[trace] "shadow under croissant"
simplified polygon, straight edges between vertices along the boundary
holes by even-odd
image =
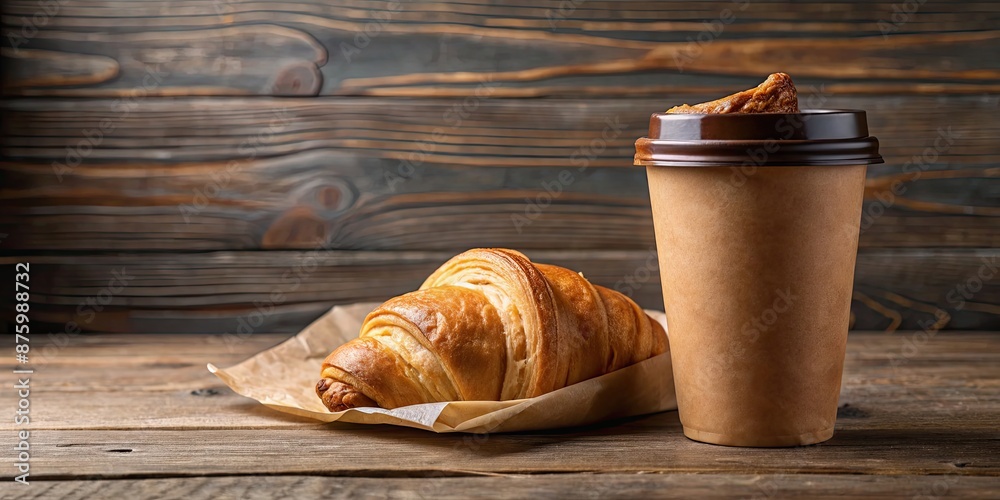
[[[346,431],[358,436],[381,440],[396,440],[445,449],[460,449],[482,456],[492,456],[516,453],[590,436],[614,436],[618,438],[630,436],[673,434],[684,440],[681,426],[676,411],[666,411],[653,414],[619,418],[582,426],[534,431],[507,432],[474,434],[466,433],[429,433],[424,430],[399,426],[358,424],[342,422],[331,422],[322,425],[332,431]]]

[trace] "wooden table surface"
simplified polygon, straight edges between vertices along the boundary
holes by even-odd
[[[319,423],[278,413],[232,392],[204,368],[207,361],[227,367],[288,337],[256,333],[238,344],[224,344],[218,336],[174,335],[77,335],[33,361],[34,374],[30,376],[30,424],[22,427],[2,418],[3,448],[10,454],[17,430],[31,431],[30,485],[13,484],[14,468],[5,458],[2,498],[306,498],[321,495],[407,498],[660,497],[818,498],[836,496],[930,498],[1000,498],[1000,337],[995,333],[857,333],[851,333],[836,436],[825,444],[791,449],[739,449],[701,444],[683,438],[676,411],[562,431],[475,436],[431,433],[406,428]],[[12,412],[18,403],[15,392],[7,388],[0,405]],[[16,365],[5,362],[7,378]]]

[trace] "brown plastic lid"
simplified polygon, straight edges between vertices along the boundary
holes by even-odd
[[[878,139],[869,136],[866,113],[860,110],[835,110],[817,109],[791,113],[727,114],[678,114],[656,113],[651,116],[648,137],[637,139],[634,164],[648,166],[811,166],[867,164],[884,162],[878,151]]]

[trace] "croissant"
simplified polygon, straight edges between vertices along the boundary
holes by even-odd
[[[582,275],[558,266],[532,263],[525,255],[509,249],[473,249],[452,258],[425,280],[420,289],[389,300],[366,316],[359,337],[338,347],[324,361],[316,391],[329,411],[340,411],[354,407],[394,408],[428,402],[486,400],[497,401],[534,397],[641,361],[667,351],[667,338],[663,328],[625,295],[590,283]]]
[[[766,80],[755,88],[739,92],[713,101],[692,105],[685,104],[668,109],[666,113],[697,114],[756,113],[798,113],[799,109],[796,89],[789,75],[782,73],[775,73],[768,76]]]

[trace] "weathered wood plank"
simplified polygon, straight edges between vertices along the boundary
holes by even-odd
[[[183,348],[168,335],[142,335],[155,340],[131,343],[132,336],[97,336],[124,348],[130,354],[102,355],[110,346],[87,345],[90,335],[66,338],[65,347],[51,353],[45,338],[32,353],[32,429],[41,431],[77,429],[140,430],[151,428],[188,429],[321,429],[320,423],[275,412],[232,392],[204,368],[208,361],[221,366],[232,365],[288,336],[255,333],[230,343],[217,336],[179,336],[191,345]],[[937,429],[942,421],[959,421],[966,430],[1000,427],[1000,357],[996,351],[994,334],[943,334],[921,344],[916,355],[909,348],[916,332],[899,332],[893,336],[854,332],[847,360],[841,400],[845,419],[864,419],[854,424],[869,430],[895,430],[904,417],[909,429]]]
[[[143,30],[132,33],[107,33],[102,30],[90,32],[42,30],[26,44],[45,48],[25,51],[20,47],[12,47],[2,53],[4,64],[15,68],[14,77],[5,81],[4,92],[11,95],[50,93],[33,89],[58,89],[54,93],[69,95],[108,94],[130,98],[129,102],[149,96],[235,94],[292,95],[317,95],[323,81],[318,67],[326,62],[327,51],[307,33],[290,28],[265,24],[251,26],[234,26],[176,32],[154,32]],[[89,78],[67,78],[80,70],[81,62],[71,55],[83,47],[89,58],[113,63],[114,72],[88,73]],[[59,18],[58,14],[48,20],[54,25]],[[134,19],[140,26],[145,20]],[[60,43],[45,43],[54,39]]]
[[[215,252],[192,258],[193,254],[165,254],[95,255],[83,258],[88,264],[79,266],[82,257],[0,257],[0,264],[26,260],[32,263],[32,320],[64,324],[71,321],[89,330],[127,332],[195,331],[211,333],[234,332],[240,320],[254,322],[253,331],[296,331],[334,304],[364,301],[379,301],[417,288],[427,275],[453,255],[449,252],[357,252],[320,249],[308,252]],[[599,260],[585,252],[537,251],[530,254],[543,261],[558,262],[585,273],[591,281],[616,286],[646,304],[659,302],[660,289],[654,285],[655,256],[650,252],[604,252]],[[0,273],[13,273],[13,265],[4,265]]]
[[[3,104],[12,115],[4,124],[3,152],[20,160],[0,164],[5,181],[0,189],[0,232],[9,234],[2,248],[38,250],[200,250],[310,248],[323,238],[344,249],[385,249],[458,250],[472,246],[587,249],[644,249],[654,245],[644,171],[630,167],[634,139],[644,133],[650,112],[682,99],[674,94],[662,98],[590,101],[482,99],[465,112],[461,101],[368,99],[273,99],[146,100],[124,114],[111,101],[17,100]],[[981,97],[820,97],[821,106],[867,109],[888,164],[871,167],[861,247],[1000,247],[1000,152],[994,139],[1000,128],[997,101]],[[563,168],[573,174],[571,183],[558,181]]]
[[[14,262],[31,262],[33,321],[47,322],[60,331],[70,322],[88,331],[233,333],[241,323],[253,322],[252,331],[296,331],[334,304],[381,300],[416,289],[426,276],[453,254],[449,252],[353,252],[322,249],[308,252],[218,252],[191,254],[143,253],[0,257],[0,276],[11,276]],[[1000,249],[973,250],[863,250],[858,257],[852,325],[857,329],[1000,329]],[[591,281],[629,294],[644,307],[662,308],[656,260],[653,251],[571,251],[529,250],[528,255],[536,261],[555,263],[583,272]],[[14,316],[9,307],[2,317],[9,320]]]
[[[507,491],[520,491],[512,474],[530,473],[537,484],[524,482],[525,488],[562,489],[592,479],[641,491],[643,480],[665,488],[678,478],[694,492],[713,483],[722,491],[742,485],[751,488],[745,496],[768,497],[810,493],[821,498],[855,484],[860,495],[895,488],[897,493],[935,495],[989,492],[1000,478],[1000,458],[995,453],[1000,437],[1000,347],[993,333],[961,333],[928,336],[906,352],[907,340],[914,341],[921,332],[855,332],[849,337],[840,412],[834,439],[818,446],[776,450],[717,447],[691,442],[682,436],[675,412],[561,431],[477,436],[439,435],[404,428],[342,424],[321,425],[270,411],[221,387],[213,395],[214,379],[199,363],[207,357],[234,361],[285,337],[255,333],[226,351],[203,336],[167,335],[77,335],[31,377],[32,461],[31,491],[57,492],[70,482],[83,490],[114,487],[96,479],[185,478],[212,492],[213,482],[195,476],[268,474],[376,477],[407,489],[405,478],[451,479],[502,476],[511,484]],[[294,488],[301,493],[326,480],[315,477]],[[545,473],[601,472],[601,476],[545,476]],[[13,393],[0,392],[0,404],[14,405]],[[441,482],[440,488],[469,491],[463,486]],[[11,431],[14,423],[0,423],[0,430]],[[914,476],[904,487],[899,476]],[[190,364],[176,363],[178,357],[192,359]],[[155,483],[132,482],[138,489]],[[53,341],[35,337],[44,346]],[[258,491],[273,491],[261,483]]]
[[[718,97],[704,90],[693,97],[670,91],[653,98],[594,99],[500,99],[489,93],[474,99],[321,98],[317,99],[178,98],[141,100],[133,103],[109,99],[12,99],[0,103],[5,113],[2,149],[8,158],[59,160],[66,163],[67,147],[76,149],[80,141],[91,143],[80,152],[84,164],[105,160],[160,162],[211,161],[278,156],[325,148],[365,150],[370,156],[396,158],[419,151],[427,156],[421,161],[448,161],[479,166],[555,166],[592,140],[601,139],[606,145],[595,150],[588,166],[630,167],[635,138],[646,134],[650,114],[680,103]],[[802,107],[866,109],[872,134],[878,136],[885,156],[901,163],[934,143],[941,129],[953,129],[949,142],[937,161],[951,165],[995,163],[996,147],[991,140],[1000,125],[997,113],[1000,97],[983,94],[972,96],[846,96],[822,86],[800,86]],[[962,159],[959,150],[988,158]],[[510,157],[526,157],[518,162]]]
[[[51,77],[30,85],[9,85],[4,90],[16,95],[130,95],[137,89],[153,95],[300,95],[314,93],[348,95],[470,95],[483,74],[494,74],[498,96],[530,96],[567,94],[650,93],[669,88],[742,87],[758,80],[762,67],[793,67],[803,82],[829,81],[845,92],[980,92],[997,89],[998,69],[992,56],[1000,46],[1000,9],[988,2],[947,2],[909,14],[893,11],[893,2],[708,2],[588,1],[586,5],[559,0],[544,0],[527,5],[486,2],[414,2],[272,3],[242,0],[188,2],[166,9],[139,1],[56,2],[48,13],[32,0],[5,2],[3,42],[10,47],[104,56],[118,62],[121,76],[87,85],[68,85],[58,77],[66,69],[49,65]],[[151,67],[164,78],[154,87],[141,82]],[[6,62],[38,66],[30,57]],[[29,21],[38,12],[45,23]]]
[[[6,71],[4,77],[5,87],[22,87],[56,85],[84,85],[104,82],[119,75],[119,67],[117,61],[109,57],[81,54],[68,54],[63,52],[31,49],[15,49],[4,47],[0,50],[0,56],[9,62],[4,67]]]
[[[323,429],[321,424],[304,418],[278,413],[234,393],[207,372],[203,363],[188,367],[183,373],[157,369],[147,377],[151,383],[145,387],[132,387],[115,390],[90,389],[65,387],[46,387],[52,377],[40,372],[31,379],[38,382],[32,393],[37,395],[32,404],[32,429],[44,432],[58,430],[140,430],[152,428],[189,429]],[[911,429],[936,430],[942,420],[954,419],[959,413],[970,430],[988,431],[1000,425],[996,410],[1000,404],[1000,387],[966,379],[933,387],[924,379],[909,377],[906,383],[918,385],[903,389],[898,387],[854,388],[843,392],[841,401],[847,401],[846,412],[865,412],[865,427],[870,430],[894,430],[899,424],[898,415],[906,415]],[[106,364],[103,370],[70,368],[81,377],[106,377]],[[936,377],[962,377],[966,372],[955,370],[930,370]],[[167,384],[161,379],[154,381],[154,375],[181,375],[188,379]],[[888,369],[853,376],[887,378]],[[892,412],[873,409],[874,401],[891,406]],[[970,363],[969,369],[984,369],[983,363]],[[129,377],[121,381],[132,382],[138,379]],[[865,384],[863,378],[851,384]],[[318,381],[319,367],[317,362],[316,373]],[[54,369],[58,364],[46,364]]]
[[[52,430],[39,433],[33,444],[32,469],[37,471],[37,480],[71,477],[110,478],[274,473],[379,476],[424,476],[437,473],[450,474],[588,472],[672,472],[709,473],[721,470],[738,474],[782,474],[791,469],[800,474],[896,474],[1000,476],[1000,463],[995,452],[1000,436],[995,428],[967,430],[953,427],[910,429],[902,421],[896,430],[854,428],[842,423],[833,439],[823,445],[793,449],[743,449],[714,447],[684,439],[675,411],[630,421],[551,433],[503,434],[480,436],[439,435],[411,429],[344,424],[315,429],[226,430]],[[3,474],[10,478],[10,467]]]
[[[902,475],[888,476],[867,476],[820,474],[673,474],[612,474],[504,475],[469,477],[379,478],[308,476],[274,476],[252,477],[240,476],[113,480],[33,481],[29,488],[23,488],[23,499],[62,498],[68,500],[117,497],[255,500],[291,495],[301,498],[330,498],[387,497],[405,499],[448,499],[491,498],[495,499],[558,498],[600,499],[607,498],[742,498],[763,499],[772,497],[814,499],[841,498],[896,498],[901,499],[949,497],[975,499],[991,499],[1000,485],[999,478],[955,475],[923,476]]]

